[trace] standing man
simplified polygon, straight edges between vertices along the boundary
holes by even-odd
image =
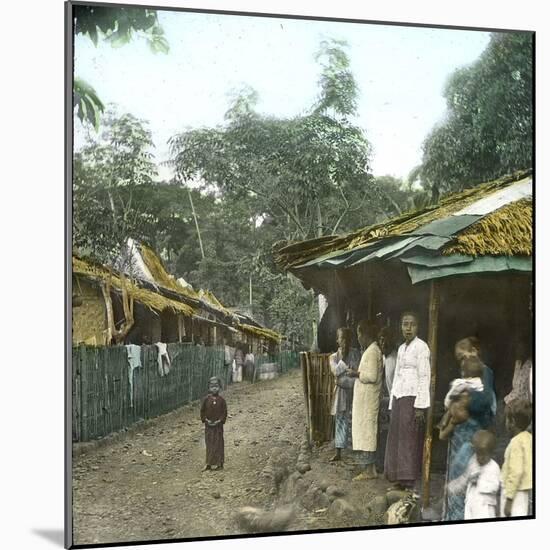
[[[352,412],[352,436],[353,450],[358,451],[360,463],[364,466],[364,471],[353,479],[357,480],[377,478],[377,474],[375,465],[378,433],[378,420],[383,374],[382,354],[376,340],[378,332],[376,325],[372,322],[363,320],[357,325],[357,334],[359,342],[364,352],[357,372],[348,371],[349,375],[355,377],[354,394]]]
[[[353,401],[353,388],[355,379],[347,375],[348,368],[356,372],[361,357],[357,349],[351,348],[352,336],[351,330],[346,327],[342,327],[337,330],[337,339],[338,351],[330,356],[329,360],[331,371],[335,378],[335,385],[331,410],[331,414],[335,417],[335,437],[334,441],[335,449],[335,454],[330,461],[337,461],[341,460],[341,450],[347,447],[350,430],[352,405]]]
[[[397,360],[390,398],[389,408],[391,412],[385,459],[385,472],[387,479],[400,489],[413,489],[420,478],[423,454],[423,443],[425,427],[425,411],[430,405],[430,351],[428,345],[417,337],[418,329],[418,316],[413,312],[404,312],[401,318],[401,329],[405,341],[398,349]]]

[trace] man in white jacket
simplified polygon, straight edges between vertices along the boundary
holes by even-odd
[[[389,408],[391,412],[385,458],[385,474],[388,480],[394,483],[396,487],[413,489],[420,478],[423,454],[423,443],[425,427],[425,411],[430,405],[430,351],[428,345],[418,337],[418,316],[413,312],[404,312],[401,318],[401,329],[405,342],[399,347],[393,383],[391,388]]]

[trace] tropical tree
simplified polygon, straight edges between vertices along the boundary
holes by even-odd
[[[309,113],[291,118],[278,118],[258,114],[255,109],[258,97],[254,90],[245,89],[234,98],[226,114],[226,122],[223,126],[190,130],[175,136],[169,141],[176,177],[182,182],[193,180],[200,181],[206,186],[213,186],[221,192],[254,203],[257,216],[270,216],[283,230],[282,238],[301,239],[341,231],[349,214],[362,208],[372,196],[371,179],[368,174],[371,149],[363,131],[350,122],[349,117],[355,113],[357,86],[349,70],[349,61],[341,43],[323,42],[316,58],[324,60],[319,82],[320,92],[318,100]]]
[[[111,110],[105,118],[100,136],[89,136],[86,145],[74,155],[73,201],[73,245],[105,262],[110,262],[119,256],[128,236],[145,237],[149,235],[157,220],[151,209],[150,197],[153,191],[153,179],[157,173],[152,152],[153,144],[150,132],[145,123],[128,114],[118,116]]]
[[[522,169],[530,168],[532,164],[533,52],[533,34],[525,32],[509,32],[505,33],[494,33],[487,48],[476,62],[453,73],[447,83],[444,94],[447,102],[447,112],[444,120],[433,129],[424,142],[422,164],[415,173],[424,187],[431,191],[433,201],[442,193],[454,191]]]

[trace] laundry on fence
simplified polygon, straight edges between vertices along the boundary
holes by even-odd
[[[133,344],[130,344],[125,346],[127,350],[129,370],[128,371],[130,391],[130,406],[133,407],[133,374],[135,369],[142,366],[141,361],[141,346]]]
[[[167,344],[159,342],[155,344],[158,351],[158,370],[160,377],[168,375],[171,369],[171,361],[167,349]]]

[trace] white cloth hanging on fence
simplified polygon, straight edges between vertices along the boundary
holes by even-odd
[[[133,407],[133,375],[135,368],[142,367],[141,360],[141,347],[134,344],[130,344],[125,346],[127,351],[129,368],[128,373],[129,378],[130,396],[130,407]]]
[[[167,349],[167,344],[159,342],[155,344],[158,350],[158,370],[160,377],[165,376],[169,374],[171,367],[171,361]]]

